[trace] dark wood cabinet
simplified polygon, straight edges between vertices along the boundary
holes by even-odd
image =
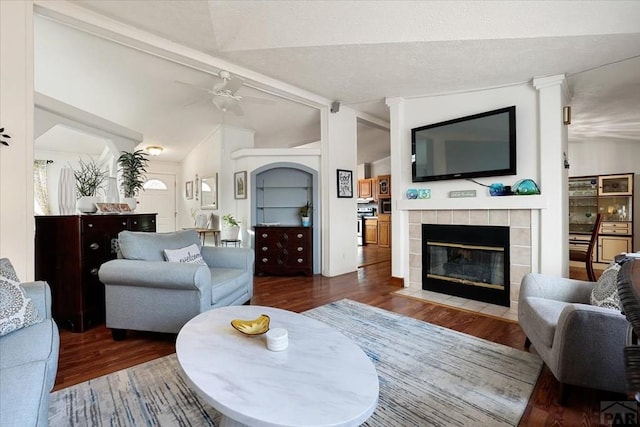
[[[255,274],[292,275],[296,274],[313,275],[313,227],[265,227],[255,226]]]
[[[376,178],[377,186],[377,199],[387,199],[391,198],[391,175],[381,175]]]
[[[81,332],[104,321],[105,304],[104,297],[104,286],[98,279],[98,271],[101,264],[117,257],[117,235],[122,230],[156,232],[156,214],[128,214],[126,215],[84,215],[36,216],[35,251],[35,279],[48,281],[51,288],[53,301],[52,308],[54,318],[60,326],[76,332]]]

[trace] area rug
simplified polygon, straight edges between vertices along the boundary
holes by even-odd
[[[374,363],[379,377],[380,386],[379,405],[365,426],[516,426],[524,411],[540,371],[542,363],[538,356],[364,304],[345,299],[310,310],[304,313],[339,330],[358,344]],[[52,393],[49,414],[49,426],[217,426],[221,415],[190,390],[180,372],[175,355],[171,355]]]

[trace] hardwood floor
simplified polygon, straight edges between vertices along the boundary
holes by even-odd
[[[255,291],[252,304],[270,306],[301,312],[343,298],[347,298],[399,313],[515,348],[524,350],[524,334],[516,323],[392,294],[400,288],[391,284],[390,271],[390,261],[381,260],[355,272],[331,278],[319,276],[307,277],[255,277]],[[113,341],[109,330],[102,324],[83,333],[77,333],[61,330],[61,344],[59,366],[55,389],[59,389],[175,352],[175,335],[137,332],[129,332],[126,340],[117,342]],[[626,396],[580,388],[571,388],[567,404],[563,407],[556,403],[558,396],[558,384],[549,371],[543,368],[520,425],[525,426],[587,426],[600,425],[599,415],[600,401],[626,400]]]
[[[359,268],[391,260],[391,248],[384,248],[377,245],[370,245],[360,246],[358,248],[358,257],[357,264]]]

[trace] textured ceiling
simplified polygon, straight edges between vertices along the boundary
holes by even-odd
[[[118,21],[241,66],[387,120],[388,111],[382,100],[386,97],[416,97],[524,83],[537,76],[565,74],[573,94],[573,123],[569,130],[570,139],[607,137],[639,140],[640,68],[640,1],[518,1],[485,2],[481,1],[266,1],[181,1],[125,0],[96,1],[78,0],[75,4]],[[290,109],[270,116],[273,106],[256,106],[233,124],[256,129],[256,144],[264,146],[292,146],[319,138],[318,114],[278,100],[277,105]],[[143,87],[151,94],[178,77],[193,82],[211,84],[212,76],[203,76],[193,70],[178,70],[174,64],[147,64],[150,68],[141,71],[146,78]],[[209,117],[208,126],[219,121],[216,110],[189,115],[175,112],[169,122],[149,124],[147,129],[133,128],[155,139],[172,132],[170,127]],[[136,103],[134,92],[144,92],[132,80],[121,95],[132,127],[143,106]],[[76,49],[68,55],[83,53],[96,62],[107,47],[90,53]],[[127,56],[127,64],[119,62],[124,72],[132,69],[137,61]],[[168,114],[169,105],[164,111],[156,104],[153,114]],[[189,103],[188,94],[181,88],[180,102]],[[106,80],[127,79],[116,71]],[[204,133],[205,123],[191,125]],[[267,96],[247,88],[242,88],[252,95]],[[155,104],[169,100],[151,98]]]

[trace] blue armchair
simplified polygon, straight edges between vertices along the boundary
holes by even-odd
[[[185,230],[169,233],[152,233],[123,231],[119,233],[119,258],[105,263],[100,267],[99,278],[105,286],[106,327],[111,328],[114,339],[124,339],[127,330],[137,330],[172,333],[177,333],[187,321],[202,312],[217,307],[250,303],[253,293],[253,276],[254,254],[252,249],[201,246],[200,240],[195,230]],[[180,249],[193,244],[198,247],[206,265],[164,261],[164,249]]]

